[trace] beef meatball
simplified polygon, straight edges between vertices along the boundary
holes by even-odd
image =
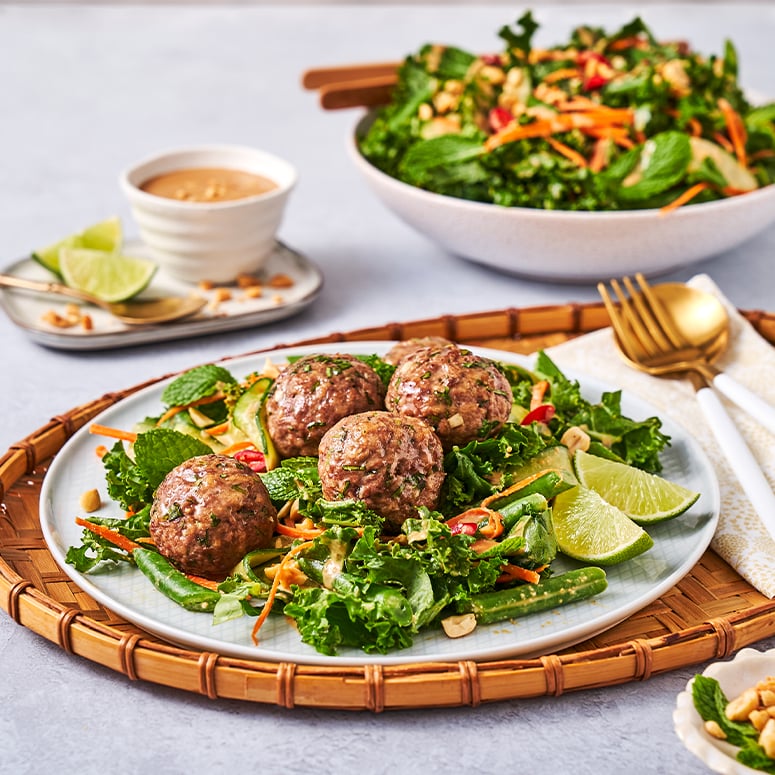
[[[318,454],[318,446],[325,432],[344,416],[384,407],[385,386],[377,372],[364,362],[349,354],[311,354],[293,362],[279,374],[266,403],[268,430],[278,452],[283,458]]]
[[[476,440],[487,438],[502,427],[509,417],[512,404],[512,394],[508,380],[492,360],[474,354],[469,350],[452,344],[438,347],[424,347],[404,357],[397,366],[387,389],[386,406],[391,411],[424,419],[434,428],[445,450]]]
[[[398,533],[405,519],[417,516],[417,508],[422,505],[434,510],[444,478],[442,445],[428,423],[416,418],[383,411],[371,411],[343,418],[325,434],[320,444],[318,469],[324,497],[331,500],[352,498],[361,501],[385,518],[384,532],[394,534]]]
[[[431,346],[442,346],[452,344],[451,341],[442,337],[430,336],[425,337],[416,337],[401,341],[392,346],[383,357],[383,360],[393,365],[397,365],[405,356],[410,354],[421,348]]]
[[[170,471],[156,490],[150,513],[150,533],[158,549],[171,563],[184,572],[211,578],[223,578],[247,552],[270,545],[276,524],[276,511],[261,477],[246,465],[230,457],[213,454],[191,458]]]

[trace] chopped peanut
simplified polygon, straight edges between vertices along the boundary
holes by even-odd
[[[267,281],[267,285],[272,288],[289,288],[294,286],[294,280],[286,274],[279,273],[274,275]]]
[[[713,737],[721,740],[726,739],[726,735],[718,723],[714,720],[709,720],[704,723],[705,730]]]
[[[749,714],[759,706],[759,695],[755,688],[749,688],[736,698],[729,702],[726,707],[725,712],[728,719],[735,721],[744,721],[748,719]]]
[[[261,298],[263,295],[263,288],[259,285],[249,287],[244,290],[244,298],[250,299]]]
[[[101,507],[102,503],[99,493],[97,489],[91,489],[81,494],[79,503],[82,510],[88,513],[92,513],[96,511]]]
[[[575,453],[577,450],[588,451],[591,440],[589,435],[581,428],[577,426],[573,426],[568,428],[561,438],[561,443],[566,446],[571,454]]]
[[[758,741],[764,750],[767,756],[771,758],[775,758],[775,719],[770,718],[760,733]]]
[[[766,709],[756,709],[749,714],[748,719],[757,731],[761,732],[764,727],[771,718]]]
[[[470,634],[476,627],[476,617],[472,612],[466,614],[449,616],[441,621],[442,627],[446,635],[451,638],[458,638]]]

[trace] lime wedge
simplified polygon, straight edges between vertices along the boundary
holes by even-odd
[[[133,297],[142,291],[149,283],[157,268],[156,264],[146,259],[124,256],[111,252],[82,248],[64,247],[60,252],[60,266],[63,279],[68,286],[87,292],[107,302],[119,302]]]
[[[575,453],[573,461],[577,477],[581,484],[597,492],[605,501],[621,510],[631,519],[641,525],[651,524],[675,517],[683,513],[697,501],[700,494],[663,478],[622,463],[602,458],[580,450]]]
[[[42,265],[56,274],[61,276],[60,260],[60,252],[62,248],[86,248],[110,252],[117,252],[121,249],[123,236],[121,223],[119,217],[112,217],[88,227],[82,232],[68,236],[46,247],[33,251],[32,257]]]
[[[559,550],[568,556],[581,561],[601,565],[613,565],[632,558],[653,547],[653,541],[646,531],[631,520],[621,511],[604,500],[594,491],[580,485],[555,496],[552,512],[552,523]]]

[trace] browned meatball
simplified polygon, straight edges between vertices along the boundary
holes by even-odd
[[[512,403],[512,394],[508,380],[493,361],[452,344],[444,346],[422,348],[404,357],[396,368],[387,389],[386,406],[391,411],[424,419],[434,428],[445,450],[464,445],[470,441],[487,438],[502,427],[509,417]]]
[[[406,356],[423,347],[432,346],[441,346],[453,343],[442,337],[430,336],[425,337],[418,337],[412,338],[398,342],[386,352],[382,359],[391,364],[396,365]]]
[[[318,446],[325,432],[344,416],[384,407],[385,387],[380,377],[369,365],[349,354],[312,354],[295,361],[280,373],[267,400],[267,427],[279,454],[283,458],[318,454]]]
[[[230,457],[213,454],[191,458],[170,471],[157,489],[151,509],[150,533],[159,551],[183,572],[211,578],[223,578],[246,553],[258,548],[268,546],[272,539],[276,523],[276,510],[259,475],[244,464]]]
[[[397,534],[406,518],[417,517],[417,507],[422,506],[435,509],[444,479],[442,446],[429,425],[421,420],[384,411],[371,411],[343,418],[326,433],[321,442],[318,469],[324,497],[330,500],[349,499],[360,500],[385,518],[384,532]]]

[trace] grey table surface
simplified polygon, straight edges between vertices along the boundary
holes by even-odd
[[[324,113],[298,83],[301,71],[317,64],[396,59],[430,38],[483,50],[496,45],[495,31],[523,11],[506,5],[168,5],[0,5],[0,159],[0,267],[79,226],[118,213],[131,233],[131,218],[116,181],[120,168],[162,148],[206,142],[242,143],[267,149],[294,161],[301,173],[280,237],[315,261],[326,275],[322,297],[297,317],[247,330],[105,352],[73,353],[41,347],[0,315],[2,421],[0,447],[4,450],[61,412],[110,391],[214,359],[325,333],[396,321],[508,307],[598,300],[592,285],[560,285],[516,279],[443,253],[387,212],[368,192],[346,157],[345,137],[358,116],[352,112]],[[137,682],[66,652],[0,614],[0,773],[213,773],[226,771],[371,773],[540,771],[562,773],[700,773],[706,771],[675,736],[671,717],[675,698],[695,669],[678,670],[638,683],[553,697],[447,710],[394,711],[378,714],[279,708],[235,701],[218,701],[148,683]],[[728,36],[741,52],[743,84],[763,94],[775,94],[771,49],[775,34],[775,4],[695,4],[534,4],[542,41],[559,42],[578,23],[593,22],[612,29],[640,13],[661,37],[687,37],[702,51],[719,52]],[[708,273],[739,308],[775,309],[771,263],[775,247],[775,227],[738,249],[667,276],[682,281],[699,271]]]

